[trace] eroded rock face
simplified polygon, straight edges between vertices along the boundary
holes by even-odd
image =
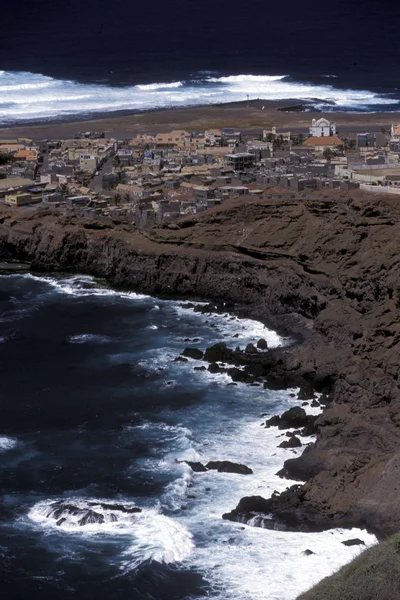
[[[150,293],[208,298],[218,311],[226,300],[241,315],[261,319],[285,334],[294,335],[295,341],[290,347],[258,353],[271,356],[266,387],[277,388],[297,384],[301,378],[322,394],[321,403],[327,406],[316,422],[317,441],[285,468],[307,481],[297,502],[311,514],[334,526],[346,520],[368,525],[380,533],[391,533],[400,530],[400,506],[397,499],[400,482],[400,398],[399,388],[400,351],[400,205],[392,200],[355,191],[350,194],[325,190],[300,199],[276,198],[243,198],[237,202],[229,201],[198,216],[143,233],[136,232],[128,222],[102,223],[99,229],[93,221],[56,215],[48,211],[29,212],[0,208],[0,258],[30,261],[35,271],[81,272],[107,278],[110,283]],[[219,355],[210,357],[210,362],[229,362],[229,354],[220,347]],[[298,514],[297,508],[286,507],[286,511]],[[311,397],[305,388],[303,397]]]

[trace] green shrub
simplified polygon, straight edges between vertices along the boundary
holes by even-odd
[[[400,534],[396,534],[389,539],[364,551],[350,563],[342,568],[336,573],[326,578],[309,591],[299,596],[298,600],[400,600]]]

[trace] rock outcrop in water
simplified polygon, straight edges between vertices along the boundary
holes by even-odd
[[[77,524],[82,527],[89,524],[101,524],[105,523],[106,519],[104,512],[106,510],[107,519],[112,522],[118,522],[118,517],[113,511],[117,513],[128,514],[140,513],[141,509],[137,507],[129,507],[119,504],[114,504],[95,502],[78,503],[76,504],[70,501],[56,501],[49,504],[46,511],[46,518],[55,520],[58,527],[64,524],[70,516],[77,517]]]
[[[145,233],[136,232],[126,221],[97,224],[92,221],[38,212],[3,210],[0,214],[0,258],[31,262],[35,271],[82,272],[106,278],[111,284],[160,295],[206,298],[225,311],[234,309],[240,315],[257,317],[279,330],[296,336],[296,341],[289,348],[262,351],[268,358],[268,384],[278,388],[299,380],[325,394],[330,401],[316,422],[317,440],[300,457],[286,461],[284,468],[287,476],[306,480],[289,504],[280,496],[267,508],[275,519],[286,526],[311,527],[313,522],[327,526],[346,523],[369,526],[381,534],[400,530],[400,506],[397,499],[400,482],[400,395],[399,391],[400,343],[400,208],[395,200],[353,191],[351,195],[324,191],[324,197],[315,193],[303,199],[287,199],[276,196],[269,199],[242,199]],[[239,520],[247,515],[239,511],[235,513]]]

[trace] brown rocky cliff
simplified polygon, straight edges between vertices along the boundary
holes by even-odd
[[[112,283],[155,294],[183,295],[233,301],[249,314],[261,318],[275,326],[303,333],[303,341],[288,348],[281,356],[282,368],[289,374],[299,374],[332,391],[333,401],[318,420],[317,442],[301,458],[287,463],[289,473],[308,480],[302,489],[301,502],[335,522],[364,523],[382,533],[400,530],[400,504],[396,501],[400,490],[400,426],[398,374],[400,358],[399,286],[400,276],[400,209],[394,200],[352,192],[352,197],[333,192],[324,198],[313,193],[305,200],[274,198],[267,200],[244,199],[142,234],[125,223],[102,224],[44,213],[3,211],[0,215],[0,257],[31,261],[35,270],[83,272],[105,277]]]

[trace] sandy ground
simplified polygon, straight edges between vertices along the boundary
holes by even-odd
[[[302,112],[278,110],[292,106],[302,104],[302,101],[295,100],[282,102],[259,100],[227,104],[189,108],[161,110],[142,113],[105,116],[94,120],[34,125],[22,125],[14,127],[0,127],[0,139],[26,137],[37,140],[44,139],[70,139],[76,132],[104,131],[106,135],[121,138],[129,138],[138,133],[151,133],[166,132],[176,129],[186,129],[190,131],[203,131],[208,128],[232,127],[243,130],[256,131],[276,125],[278,129],[291,131],[295,133],[307,133],[312,118],[319,118],[324,115],[319,112]],[[392,122],[400,122],[400,113],[336,113],[326,115],[337,123],[339,135],[347,136],[362,131],[379,131],[383,128],[388,129]]]

